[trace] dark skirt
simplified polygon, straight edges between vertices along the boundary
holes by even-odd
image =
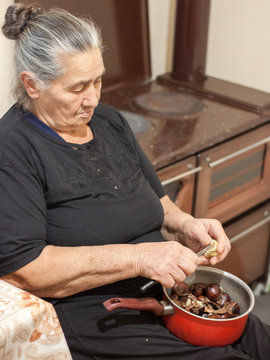
[[[193,346],[172,335],[163,324],[162,319],[149,312],[144,312],[133,310],[116,310],[108,313],[101,303],[111,297],[119,296],[119,293],[114,293],[111,288],[105,287],[101,290],[72,297],[57,303],[55,307],[72,354],[73,360],[83,360],[90,359],[101,360],[106,359],[139,360],[177,360],[181,359],[190,360],[232,360],[239,359],[270,360],[270,326],[263,323],[254,315],[250,313],[243,336],[235,343],[229,346],[221,347],[203,347]],[[138,287],[133,289],[134,297],[142,296],[139,292]],[[121,296],[130,295],[130,288],[122,291]]]

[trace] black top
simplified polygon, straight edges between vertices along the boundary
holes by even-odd
[[[163,213],[159,198],[163,196],[163,189],[149,161],[143,153],[127,123],[117,111],[106,105],[100,103],[91,120],[91,127],[95,138],[86,144],[80,145],[68,143],[51,136],[30,122],[15,104],[0,121],[0,185],[1,189],[0,226],[0,275],[8,274],[34,260],[46,245],[69,246],[94,245],[137,242],[142,241],[158,241],[163,240],[159,231],[163,220]]]
[[[95,111],[90,123],[95,138],[88,143],[81,145],[67,143],[47,130],[34,118],[29,119],[29,113],[21,111],[17,105],[13,106],[1,120],[0,125],[0,191],[1,195],[0,218],[0,276],[13,272],[37,258],[46,245],[67,246],[94,245],[163,241],[160,230],[163,220],[163,211],[159,198],[165,195],[151,163],[143,153],[125,119],[114,109],[106,105],[100,104]],[[76,346],[70,342],[78,340],[80,350],[82,338],[92,339],[96,337],[102,342],[102,335],[98,335],[99,322],[96,318],[97,314],[107,317],[107,312],[101,303],[113,295],[135,295],[139,287],[148,280],[139,277],[107,285],[60,299],[48,299],[55,307],[74,359],[82,359],[74,355]],[[91,349],[89,353],[96,353],[102,344],[96,339],[94,343],[88,342]]]
[[[27,110],[24,110],[24,113],[27,119],[33,124],[44,132],[51,136],[64,142],[65,140],[56,132],[50,127],[42,121],[36,116],[31,112]]]

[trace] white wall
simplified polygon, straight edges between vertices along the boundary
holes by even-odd
[[[270,33],[270,0],[211,0],[211,5],[209,29],[206,74],[215,77],[268,92],[270,92],[270,41],[269,37]],[[153,77],[168,72],[171,68],[171,54],[166,53],[166,47],[165,42],[168,41],[168,45],[169,52],[172,48],[173,32],[174,23],[171,12],[175,12],[175,3],[171,0],[148,0],[150,13],[150,31],[153,73]]]
[[[151,61],[152,79],[156,78],[156,76],[166,72],[170,71],[172,63],[173,40],[174,34],[175,12],[176,0],[148,0],[149,14],[150,45],[151,55]]]
[[[208,47],[206,74],[220,78],[247,86],[270,92],[270,22],[270,0],[212,0],[211,5]]]
[[[13,102],[14,102],[10,93],[11,84],[13,77],[13,65],[12,61],[13,57],[13,53],[14,41],[6,39],[1,30],[0,35],[0,94],[0,100],[1,98],[0,107],[0,118],[4,114]],[[6,10],[9,5],[13,3],[13,0],[0,0],[0,18],[1,28],[4,21],[4,17]]]

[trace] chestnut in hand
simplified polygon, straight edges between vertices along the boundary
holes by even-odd
[[[218,284],[214,283],[209,283],[204,290],[204,295],[206,296],[211,300],[217,300],[221,297],[221,293],[222,293],[221,289]]]

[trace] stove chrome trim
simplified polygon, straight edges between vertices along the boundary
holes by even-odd
[[[260,146],[270,142],[270,136],[259,141],[241,149],[235,152],[221,158],[215,161],[207,163],[210,168],[212,168],[225,162],[246,152]]]
[[[269,222],[270,222],[270,216],[267,216],[267,217],[253,225],[236,235],[230,239],[230,243],[232,244],[234,242],[247,235],[253,231],[266,224]]]
[[[168,185],[169,184],[173,182],[181,179],[193,174],[200,172],[203,169],[201,168],[203,167],[199,166],[181,174],[180,174],[168,179],[161,182],[162,186]]]

